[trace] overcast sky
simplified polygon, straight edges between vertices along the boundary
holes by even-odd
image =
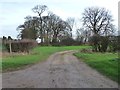
[[[24,17],[29,16],[27,15],[35,16],[38,14],[33,13],[31,9],[35,6],[38,5],[47,5],[50,11],[51,11],[59,16],[63,19],[65,20],[68,17],[76,17],[74,18],[79,19],[83,16],[80,14],[82,14],[85,8],[93,6],[102,7],[103,7],[109,10],[113,16],[114,22],[115,25],[118,26],[118,1],[120,0],[35,0],[37,1],[33,0],[31,1],[29,0],[0,0],[0,37],[5,36],[12,36],[12,38],[16,38],[18,34],[18,31],[16,30],[17,26],[24,23]]]

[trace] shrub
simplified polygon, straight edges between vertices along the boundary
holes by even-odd
[[[62,40],[61,40],[60,44],[62,45],[69,46],[73,45],[77,45],[77,40],[76,42],[73,38],[67,37],[69,38],[66,38]]]
[[[10,45],[9,45],[11,42],[11,46],[12,52],[28,52],[29,54],[29,50],[37,45],[37,42],[35,40],[23,39],[22,40],[18,40],[14,41],[15,40],[9,41],[7,41],[7,43],[5,45],[8,51],[10,52]]]

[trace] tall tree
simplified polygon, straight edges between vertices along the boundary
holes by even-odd
[[[42,15],[45,11],[47,8],[47,6],[45,5],[36,5],[33,9],[32,8],[33,12],[38,14],[39,18],[39,35],[41,39],[41,43],[45,42],[43,41],[44,37],[44,32],[45,32],[43,28],[43,22]]]
[[[92,7],[88,8],[87,7],[84,11],[82,19],[83,20],[83,24],[85,28],[91,30],[93,34],[94,38],[94,42],[93,42],[95,49],[95,51],[98,51],[100,46],[99,42],[101,34],[102,35],[107,35],[111,32],[113,32],[113,28],[111,27],[113,27],[112,20],[113,22],[112,16],[109,11],[104,8]]]
[[[50,12],[49,15],[50,23],[49,24],[49,28],[52,30],[53,36],[52,42],[55,42],[56,43],[61,35],[62,35],[66,36],[64,35],[69,36],[71,35],[71,33],[72,30],[69,24],[65,21],[64,21],[58,16]]]
[[[66,22],[68,23],[71,28],[72,29],[73,29],[75,21],[75,19],[71,17],[67,18]],[[71,36],[72,38],[72,34],[71,32]]]
[[[89,30],[82,28],[76,30],[76,36],[77,34],[76,40],[80,42],[80,43],[84,43],[85,45],[86,41],[87,43],[89,38],[91,34],[91,32]]]
[[[44,35],[44,44],[45,42],[48,46],[50,41],[50,36],[52,31],[50,27],[50,20],[49,16],[43,16],[42,19],[43,19],[43,23]]]

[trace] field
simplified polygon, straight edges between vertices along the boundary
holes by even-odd
[[[8,71],[21,69],[39,62],[42,61],[46,60],[50,55],[56,52],[58,52],[68,50],[80,50],[84,48],[90,48],[90,46],[73,46],[51,47],[53,46],[46,47],[48,46],[44,47],[41,46],[37,47],[31,50],[30,54],[24,55],[13,55],[2,58],[2,71],[4,72]],[[115,81],[119,82],[118,80],[118,76],[119,76],[118,72],[120,72],[120,69],[117,68],[119,68],[118,65],[119,64],[118,55],[117,53],[89,53],[77,52],[79,53],[75,53],[74,55],[81,59],[90,66],[98,71],[104,75],[110,78]]]
[[[120,83],[118,80],[119,74],[118,72],[120,72],[120,68],[118,66],[119,62],[117,53],[113,54],[114,53],[84,53],[78,52],[80,53],[75,53],[75,57],[76,55],[79,59],[80,58],[90,66],[95,69],[99,71],[99,72],[115,81],[119,82]]]
[[[57,47],[43,47],[39,46],[39,47],[34,48],[29,55],[13,55],[8,57],[4,57],[2,60],[2,69],[3,73],[5,71],[17,70],[18,69],[24,68],[24,66],[26,66],[34,64],[40,61],[44,61],[45,60],[52,54],[56,52],[68,50],[77,50],[85,48],[87,48],[90,46],[71,46]]]

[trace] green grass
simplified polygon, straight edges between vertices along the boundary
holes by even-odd
[[[78,57],[79,58],[80,58],[90,66],[95,69],[97,70],[104,75],[115,81],[119,82],[120,83],[118,80],[119,75],[118,72],[120,72],[120,68],[118,66],[118,62],[119,64],[120,60],[118,60],[118,56],[117,53],[113,54],[114,53],[90,53],[92,54],[88,53],[82,53],[81,52],[73,54]]]
[[[5,71],[16,70],[20,68],[22,68],[27,65],[30,65],[36,63],[40,61],[46,60],[50,55],[56,52],[68,50],[77,50],[85,48],[87,48],[90,46],[71,46],[57,47],[51,47],[53,46],[49,47],[51,46],[47,47],[48,46],[44,47],[40,46],[35,48],[31,51],[32,53],[28,55],[20,55],[7,57],[2,59],[2,69],[3,73]]]

